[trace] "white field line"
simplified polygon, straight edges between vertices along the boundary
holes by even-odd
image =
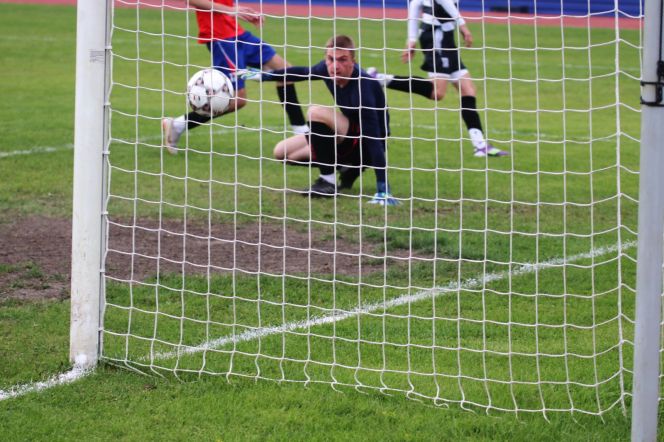
[[[3,44],[11,42],[19,42],[23,43],[30,42],[60,42],[70,41],[70,44],[75,45],[75,37],[68,38],[66,37],[60,38],[45,36],[16,35],[3,35],[0,39],[0,44]]]
[[[522,265],[514,270],[490,273],[486,274],[482,277],[470,278],[460,282],[451,282],[446,285],[408,295],[402,295],[383,302],[367,304],[348,311],[340,311],[324,316],[316,316],[306,320],[291,322],[277,326],[263,327],[209,341],[194,347],[184,346],[179,347],[177,351],[156,353],[148,357],[141,358],[141,361],[168,359],[215,349],[228,345],[254,340],[270,336],[338,322],[361,315],[427,300],[431,300],[444,294],[457,291],[481,288],[487,284],[513,277],[521,276],[550,268],[557,267],[576,261],[595,258],[607,254],[625,250],[635,246],[637,241],[631,241],[624,244],[598,248],[588,252],[571,256],[566,259],[558,258],[539,263]]]
[[[546,141],[563,142],[563,141],[574,142],[584,142],[592,140],[588,137],[578,137],[570,136],[565,139],[545,132],[516,130],[490,129],[489,134],[494,134],[507,135],[511,137],[515,135],[520,135],[526,137],[531,137]],[[442,125],[438,126],[430,124],[416,124],[414,125],[395,122],[389,124],[391,127],[423,129],[434,131],[440,130]],[[270,125],[254,128],[241,128],[244,130],[250,130],[254,132],[258,132],[264,128],[276,134],[283,132],[284,127],[274,126]],[[161,140],[161,135],[154,135],[142,137],[137,142],[144,142]],[[212,130],[213,135],[233,133],[233,129],[229,128]],[[527,140],[532,143],[533,140]],[[515,141],[519,141],[517,138]]]
[[[42,146],[34,147],[27,149],[19,150],[4,152],[0,151],[0,159],[5,158],[16,156],[37,154],[42,153],[48,153],[60,151],[65,150],[69,150],[73,149],[74,145],[72,144],[66,144],[59,146]]]
[[[92,370],[82,368],[79,366],[75,366],[69,371],[55,375],[45,381],[37,382],[26,384],[17,385],[5,391],[0,390],[0,401],[18,397],[30,393],[37,392],[57,386],[70,384],[92,372]]]
[[[574,142],[581,142],[588,141],[589,137],[569,137],[565,140],[559,137],[555,137],[547,133],[542,132],[538,133],[534,131],[521,131],[517,130],[513,131],[498,129],[491,129],[490,134],[506,135],[510,136],[519,135],[526,137],[533,137],[545,141],[552,141],[561,142],[565,141]],[[57,152],[65,150],[72,150],[75,146],[70,143],[59,146],[41,146],[25,149],[4,152],[0,151],[0,159],[18,156]],[[161,135],[153,135],[139,138],[136,142],[147,142],[161,140]],[[417,124],[412,128],[425,129],[435,131],[438,126],[425,124]],[[232,128],[213,130],[212,134],[218,135],[223,134],[232,133]],[[284,129],[276,126],[266,126],[262,128],[277,132]],[[391,127],[412,127],[409,124],[395,123]],[[123,140],[133,144],[134,140]]]

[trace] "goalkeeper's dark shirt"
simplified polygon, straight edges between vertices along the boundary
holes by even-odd
[[[369,162],[364,161],[363,165],[374,167],[377,181],[385,182],[385,161],[386,139],[389,134],[389,114],[387,110],[385,95],[379,82],[371,77],[355,63],[349,82],[343,87],[336,86],[333,80],[328,73],[325,61],[322,61],[312,67],[295,66],[262,74],[262,80],[294,82],[310,80],[323,80],[333,97],[342,114],[347,117],[351,125],[359,129],[361,146],[369,155]]]

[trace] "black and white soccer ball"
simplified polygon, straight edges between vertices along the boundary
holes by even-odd
[[[234,88],[232,82],[227,76],[215,69],[204,69],[195,73],[188,82],[187,89],[187,96],[190,107],[197,113],[206,116],[212,116],[219,115],[227,109],[234,95]]]

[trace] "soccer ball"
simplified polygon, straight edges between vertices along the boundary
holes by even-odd
[[[201,115],[208,116],[213,116],[218,115],[227,109],[231,100],[234,96],[234,90],[232,82],[227,76],[215,69],[205,69],[195,73],[188,82],[187,91],[188,100],[192,110]]]

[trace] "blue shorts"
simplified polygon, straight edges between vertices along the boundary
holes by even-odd
[[[259,68],[273,58],[276,54],[275,50],[269,45],[263,42],[257,37],[247,31],[233,39],[219,40],[214,40],[206,45],[212,54],[213,67],[226,75],[233,81],[236,91],[244,88],[244,79],[240,79],[236,78],[235,73],[237,69],[245,69],[247,66],[255,68]]]

